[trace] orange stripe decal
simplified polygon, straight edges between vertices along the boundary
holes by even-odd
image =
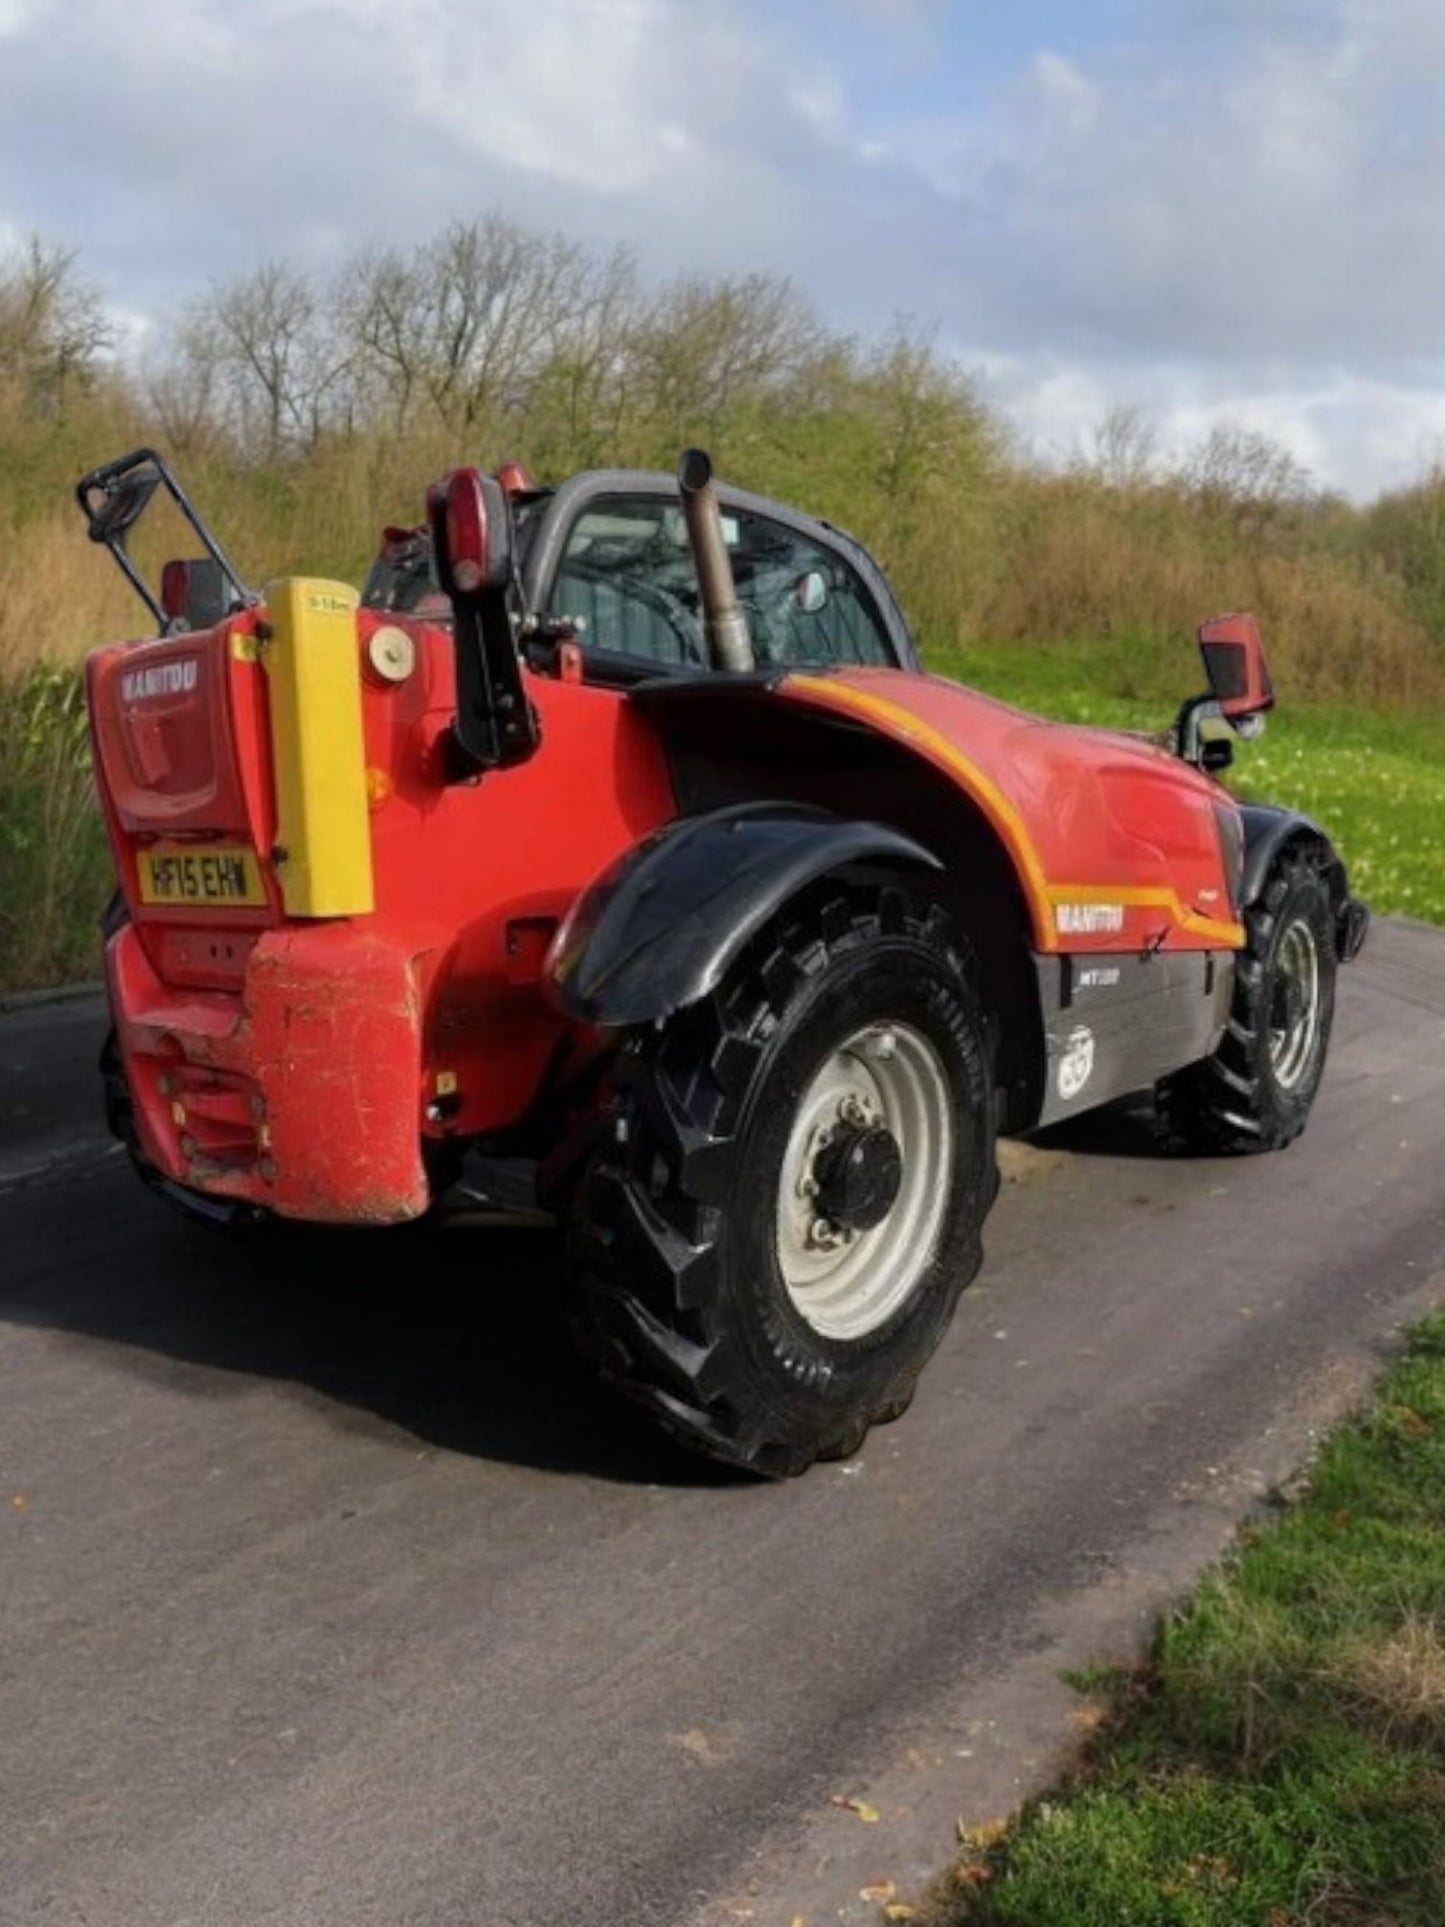
[[[1092,884],[1050,885],[1024,819],[1009,797],[946,735],[888,698],[822,677],[792,673],[781,686],[780,694],[794,688],[820,707],[864,718],[894,737],[914,745],[953,776],[984,811],[1014,855],[1028,901],[1039,950],[1054,953],[1060,948],[1056,910],[1060,904],[1105,904],[1165,911],[1175,927],[1220,948],[1239,949],[1246,939],[1242,927],[1232,920],[1211,918],[1189,907],[1169,887]]]
[[[1022,816],[1011,801],[948,737],[889,699],[823,678],[791,674],[781,687],[798,689],[821,706],[857,714],[883,727],[888,734],[913,742],[958,778],[1003,835],[1019,864],[1040,948],[1047,951],[1058,949],[1046,876]]]

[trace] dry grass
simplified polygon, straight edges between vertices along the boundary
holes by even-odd
[[[0,543],[0,678],[14,678],[38,663],[75,664],[97,643],[130,632],[143,632],[144,612],[106,554],[86,541],[80,515],[72,508],[31,524],[10,541]]]
[[[1396,1628],[1384,1636],[1362,1640],[1346,1651],[1327,1673],[1328,1683],[1388,1738],[1423,1746],[1445,1742],[1445,1631],[1434,1617],[1410,1612]]]

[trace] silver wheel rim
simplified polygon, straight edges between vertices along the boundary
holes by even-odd
[[[1269,1041],[1270,1061],[1277,1085],[1289,1091],[1299,1084],[1312,1060],[1320,1021],[1320,967],[1318,947],[1313,930],[1303,919],[1288,924],[1279,942],[1275,963],[1275,980],[1271,999]]]
[[[861,1028],[828,1054],[800,1098],[784,1156],[777,1198],[775,1240],[777,1262],[792,1306],[818,1335],[835,1340],[857,1340],[884,1325],[908,1299],[932,1259],[946,1208],[952,1167],[954,1126],[948,1077],[937,1051],[922,1033],[905,1024],[885,1022]],[[901,1181],[891,1207],[876,1227],[851,1230],[828,1223],[818,1208],[818,1159],[839,1132],[881,1125],[893,1136],[901,1158]]]

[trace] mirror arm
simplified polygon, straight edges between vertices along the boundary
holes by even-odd
[[[1210,693],[1187,700],[1181,708],[1172,733],[1172,749],[1181,759],[1202,770],[1212,772],[1229,767],[1234,761],[1234,740],[1251,740],[1264,733],[1265,717],[1258,712],[1237,718],[1227,717],[1220,701]]]
[[[128,528],[109,534],[98,528],[91,498],[98,491],[107,499],[126,478],[149,464],[230,585],[238,608],[255,607],[262,598],[249,588],[163,457],[155,450],[145,446],[89,472],[77,483],[75,492],[93,540],[104,544],[157,622],[161,634],[167,633],[169,625],[162,608],[124,547]]]

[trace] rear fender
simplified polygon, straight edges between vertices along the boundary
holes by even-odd
[[[546,965],[551,994],[571,1017],[601,1027],[656,1022],[708,995],[749,940],[799,891],[826,875],[858,865],[938,871],[939,861],[911,838],[878,823],[845,820],[804,805],[762,801],[729,807],[673,822],[628,852],[581,895],[558,932]]]

